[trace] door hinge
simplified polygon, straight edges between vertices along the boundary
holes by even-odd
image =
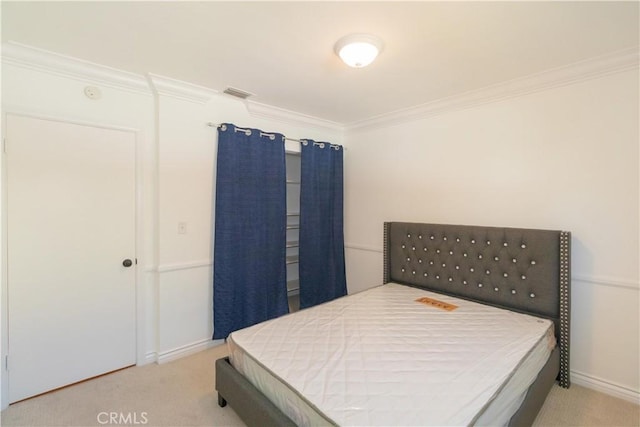
[[[5,358],[5,370],[9,371],[8,370],[8,355],[6,355]]]
[[[6,144],[6,137],[3,137],[2,142],[2,149],[5,154],[7,153]]]

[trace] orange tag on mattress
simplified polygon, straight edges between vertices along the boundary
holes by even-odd
[[[452,311],[458,308],[458,306],[437,300],[427,297],[422,297],[417,299],[414,301],[418,302],[431,306],[442,309],[448,311]]]

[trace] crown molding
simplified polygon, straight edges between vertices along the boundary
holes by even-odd
[[[640,47],[636,46],[601,56],[519,78],[510,80],[472,91],[384,114],[363,120],[345,124],[345,131],[368,130],[423,119],[437,115],[521,96],[532,93],[572,84],[638,68],[640,55],[639,51]]]
[[[203,104],[209,101],[214,95],[218,94],[218,91],[201,86],[167,77],[154,74],[148,73],[150,83],[156,94],[194,102]]]
[[[300,126],[313,127],[323,130],[327,130],[335,132],[344,132],[344,127],[342,124],[332,121],[315,117],[300,113],[269,105],[247,100],[246,107],[249,114],[253,116]]]
[[[527,76],[511,80],[468,92],[346,124],[339,123],[269,105],[247,100],[245,104],[250,115],[287,123],[337,132],[373,129],[423,119],[437,115],[521,96],[529,94],[638,68],[639,62],[639,47],[636,46],[605,55]],[[218,91],[189,83],[149,73],[146,77],[136,74],[14,42],[9,41],[2,44],[2,63],[70,78],[79,78],[95,83],[140,94],[150,95],[153,93],[199,103],[207,103]]]
[[[70,78],[81,79],[113,88],[121,89],[140,94],[152,95],[147,81],[143,76],[60,54],[14,42],[9,41],[2,44],[2,62],[5,64]]]

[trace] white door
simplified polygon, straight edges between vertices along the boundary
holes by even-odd
[[[131,132],[9,114],[6,123],[8,305],[8,370],[10,403],[94,376],[135,364],[135,133]],[[132,260],[131,267],[124,267],[123,260]]]

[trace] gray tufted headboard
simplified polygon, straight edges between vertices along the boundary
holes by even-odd
[[[401,283],[509,309],[552,319],[556,325],[556,335],[560,351],[560,373],[558,379],[561,386],[569,388],[570,258],[570,233],[562,231],[396,222],[385,222],[384,227],[384,282]]]

